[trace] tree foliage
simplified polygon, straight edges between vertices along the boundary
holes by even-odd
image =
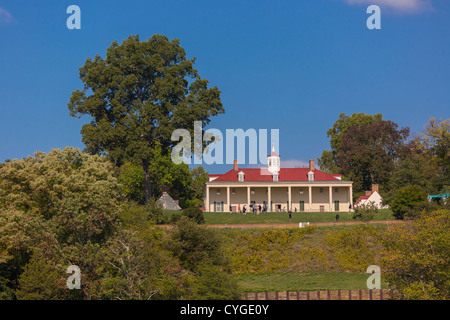
[[[24,268],[24,272],[20,275],[19,282],[19,287],[16,293],[16,298],[19,300],[59,300],[63,298],[63,282],[61,276],[61,274],[51,267],[42,254],[37,250],[32,256],[30,261]]]
[[[431,117],[417,140],[417,147],[422,156],[425,166],[424,175],[424,179],[430,181],[430,192],[443,192],[449,184],[450,178],[450,119],[439,121]]]
[[[398,291],[401,299],[450,299],[450,274],[448,266],[450,265],[450,211],[442,209],[432,212],[417,219],[405,223],[392,226],[384,236],[382,241],[384,247],[381,267],[388,282],[394,286]]]
[[[162,155],[160,147],[156,147],[154,154],[154,158],[149,167],[149,173],[152,193],[157,199],[162,193],[163,187],[168,187],[171,196],[179,197],[182,206],[191,199],[192,195],[190,191],[191,185],[193,181],[191,175],[188,165],[183,163],[179,164],[174,164],[171,160],[170,155]],[[140,204],[146,203],[145,198],[145,173],[142,167],[134,164],[130,162],[126,162],[120,169],[119,181],[124,185],[124,193],[128,200],[134,201]]]
[[[194,208],[188,208],[184,210],[183,209],[182,216],[185,216],[192,221],[198,224],[204,224],[205,222],[204,216],[202,211],[198,208]]]
[[[209,181],[208,171],[207,173],[202,166],[199,166],[191,169],[191,175],[192,179],[190,191],[191,195],[192,202],[190,206],[194,207],[198,207],[203,205],[204,194],[203,192],[205,184]]]
[[[35,156],[20,160],[14,160],[3,165],[0,169],[0,267],[8,276],[10,286],[17,290],[17,280],[30,258],[31,254],[37,250],[61,272],[71,265],[78,265],[83,273],[84,284],[82,288],[82,295],[87,298],[96,298],[100,276],[97,272],[97,266],[102,260],[99,248],[116,232],[118,212],[120,211],[121,187],[116,178],[112,175],[113,169],[111,164],[101,156],[85,154],[74,148],[68,147],[62,150],[56,148],[49,153],[36,152]]]
[[[368,204],[367,202],[362,205],[361,205],[356,208],[355,209],[352,214],[352,218],[356,220],[360,220],[366,222],[372,220],[378,211],[377,206],[376,208],[374,204],[371,200]]]
[[[398,125],[390,121],[383,120],[369,125],[352,127],[343,137],[337,153],[337,162],[342,171],[341,172],[354,183],[355,190],[370,190],[373,183],[385,185],[389,180],[389,178],[394,169],[394,165],[397,160],[405,157],[408,151],[406,140],[409,134],[409,128],[397,129]]]
[[[337,154],[340,149],[343,137],[350,129],[356,126],[357,127],[373,124],[382,120],[382,114],[369,115],[362,113],[355,113],[350,116],[343,113],[342,112],[334,124],[333,127],[328,129],[327,134],[330,139],[330,144],[331,150],[324,150],[321,157],[318,160],[318,164],[321,169],[322,170],[329,173],[340,173],[340,168],[337,159]]]
[[[105,60],[97,54],[94,59],[88,58],[80,70],[80,78],[84,85],[84,89],[73,91],[68,106],[71,116],[78,117],[88,115],[92,120],[81,128],[82,140],[86,145],[86,150],[91,153],[106,153],[112,161],[119,165],[128,160],[143,166],[145,177],[145,197],[148,202],[151,196],[151,181],[149,168],[155,157],[155,150],[158,145],[164,155],[169,154],[168,150],[172,145],[171,136],[174,129],[187,129],[193,137],[193,121],[201,121],[203,126],[209,123],[210,118],[224,112],[220,98],[220,92],[217,87],[208,88],[208,80],[200,78],[198,72],[194,67],[195,59],[187,59],[186,54],[178,39],[170,40],[164,35],[154,35],[146,41],[140,41],[139,35],[129,36],[120,46],[116,40],[107,50]]]
[[[394,216],[398,219],[402,219],[406,216],[413,217],[415,212],[419,211],[425,207],[427,203],[427,195],[425,191],[419,186],[415,185],[409,185],[409,186],[398,188],[395,193],[393,198],[390,202],[391,207]]]
[[[181,266],[194,274],[196,278],[195,292],[191,296],[192,299],[239,299],[239,289],[235,280],[231,274],[230,258],[224,248],[223,240],[216,231],[199,226],[185,216],[182,216],[176,224],[177,228],[171,233],[168,248],[172,253],[180,262]]]

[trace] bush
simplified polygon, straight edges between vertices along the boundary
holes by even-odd
[[[32,256],[28,264],[25,264],[24,271],[19,278],[19,288],[16,292],[16,296],[18,300],[57,300],[62,299],[62,288],[57,284],[62,284],[62,278],[58,272],[51,268],[49,264],[37,250]]]
[[[171,239],[168,244],[169,245],[169,249],[175,257],[179,259],[181,266],[197,274],[198,269],[202,263],[212,263],[213,265],[224,266],[228,265],[228,258],[224,253],[222,239],[214,230],[199,226],[194,222],[186,217],[181,217],[177,224],[177,226],[171,234]]]
[[[394,216],[398,219],[402,219],[406,216],[410,217],[415,216],[419,210],[427,205],[427,194],[420,186],[414,185],[398,188],[394,197],[391,202],[391,207]]]
[[[164,224],[168,222],[168,218],[164,215],[164,211],[160,205],[156,201],[152,199],[149,204],[145,205],[139,205],[134,202],[130,202],[125,205],[120,215],[120,219],[127,227],[132,226],[141,226],[145,224]]]
[[[182,216],[186,216],[189,219],[197,223],[198,224],[204,224],[205,222],[203,212],[198,208],[188,208],[184,210],[183,209]]]
[[[182,214],[180,213],[175,213],[173,214],[172,214],[169,221],[171,224],[175,224],[179,221],[182,216]]]
[[[449,253],[450,243],[450,210],[443,209],[434,211],[419,218],[402,224],[395,225],[388,229],[383,238],[384,248],[381,268],[388,282],[398,290],[401,298],[406,299],[450,299],[450,257]]]
[[[257,274],[274,272],[291,267],[297,258],[294,249],[295,244],[307,234],[313,231],[313,226],[300,229],[279,229],[257,230],[231,230],[226,232],[227,242],[227,249],[231,257],[231,265],[234,274]]]
[[[365,271],[368,266],[373,264],[377,265],[380,258],[381,242],[381,235],[377,229],[373,226],[362,225],[351,229],[331,231],[325,236],[324,240],[329,249],[332,253],[340,268],[347,271],[365,272]]]
[[[373,219],[375,215],[378,211],[379,210],[375,207],[373,202],[370,202],[370,203],[362,205],[356,208],[354,212],[352,214],[352,218],[356,220],[360,220],[366,222],[367,222]]]

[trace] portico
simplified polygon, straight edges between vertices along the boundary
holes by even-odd
[[[214,212],[229,211],[230,205],[233,212],[242,211],[245,204],[249,208],[251,204],[264,206],[267,205],[267,211],[271,212],[286,211],[290,210],[295,211],[317,212],[324,211],[348,211],[349,205],[352,204],[352,184],[345,181],[338,183],[329,183],[325,182],[311,183],[302,183],[298,182],[286,183],[249,183],[245,185],[241,183],[230,183],[226,184],[208,183],[206,187],[206,196],[205,203],[209,204],[206,208],[207,211]]]
[[[211,212],[226,212],[231,211],[235,212],[242,211],[245,205],[248,209],[252,204],[264,208],[266,204],[268,212],[293,211],[321,212],[340,211],[348,211],[350,205],[353,206],[352,199],[352,181],[341,181],[341,175],[335,175],[327,174],[315,168],[314,160],[310,160],[309,167],[305,168],[280,168],[279,156],[273,151],[269,156],[268,169],[239,169],[236,159],[233,169],[226,173],[217,175],[209,174],[209,181],[205,187],[205,210]]]

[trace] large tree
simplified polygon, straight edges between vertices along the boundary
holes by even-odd
[[[369,125],[352,127],[342,138],[337,155],[337,162],[344,175],[354,181],[355,189],[360,190],[369,190],[373,183],[382,184],[386,184],[394,169],[394,165],[397,160],[403,158],[409,150],[406,139],[409,135],[409,128],[403,128],[399,129],[397,124],[391,121],[382,120]]]
[[[92,298],[98,297],[98,288],[102,275],[97,270],[103,258],[100,250],[109,239],[113,237],[119,227],[118,216],[121,210],[119,205],[122,199],[121,186],[113,175],[113,165],[103,157],[80,152],[78,149],[68,147],[62,150],[55,149],[48,153],[36,152],[34,157],[30,157],[5,163],[0,169],[0,279],[6,279],[8,288],[17,289],[17,281],[33,253],[39,252],[56,273],[64,275],[68,265],[78,265],[82,271],[82,290],[65,290],[64,294],[71,298],[79,297]],[[31,260],[28,272],[18,281],[22,288],[22,297],[29,298],[28,293],[48,288],[44,282],[41,287],[36,280],[39,275],[32,275],[45,263],[37,256],[32,255],[39,260]],[[44,296],[58,295],[51,289]],[[46,274],[45,281],[50,281],[55,277]],[[60,281],[61,289],[64,289],[64,281]],[[50,270],[40,269],[47,274]]]
[[[337,154],[341,145],[343,137],[352,127],[360,127],[382,121],[382,114],[369,115],[364,113],[355,113],[349,116],[344,113],[341,113],[338,119],[331,128],[328,128],[327,135],[330,139],[330,144],[331,150],[324,150],[321,157],[318,160],[318,164],[322,171],[330,173],[340,173],[341,171],[337,159]]]
[[[186,129],[193,135],[194,130],[193,125],[194,121],[201,121],[203,126],[209,123],[211,117],[224,112],[220,98],[220,92],[217,87],[208,88],[208,81],[200,77],[194,66],[195,58],[186,60],[186,54],[178,39],[170,40],[165,35],[154,35],[146,41],[140,41],[139,35],[132,35],[119,45],[116,41],[107,49],[105,60],[97,54],[94,59],[88,58],[80,70],[80,78],[84,85],[84,89],[73,91],[68,106],[71,116],[78,117],[88,115],[92,118],[91,122],[83,125],[81,132],[87,151],[91,153],[106,153],[112,161],[119,165],[128,160],[142,165],[145,175],[145,198],[147,203],[151,197],[151,186],[150,167],[154,157],[155,147],[160,146],[166,155],[172,145],[171,136],[174,129]]]
[[[425,126],[424,130],[420,133],[418,141],[418,148],[422,155],[425,163],[425,178],[431,182],[432,186],[429,191],[434,192],[444,191],[450,187],[450,119],[444,120],[438,120],[431,118]]]

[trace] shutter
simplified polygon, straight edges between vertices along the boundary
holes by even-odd
[[[304,211],[304,201],[300,201],[299,205],[300,203],[300,211]]]

